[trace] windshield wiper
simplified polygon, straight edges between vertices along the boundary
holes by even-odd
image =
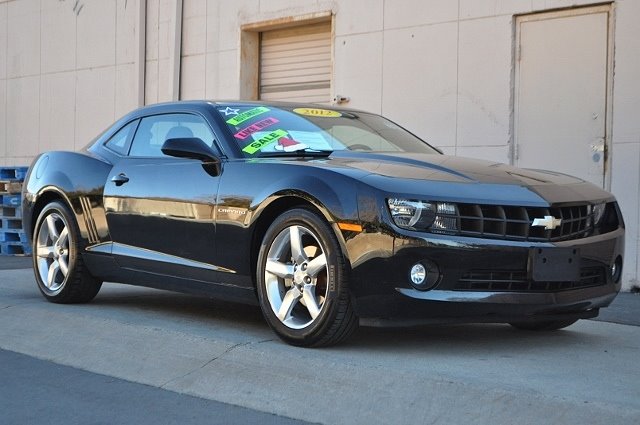
[[[283,151],[261,152],[258,157],[322,157],[326,157],[330,156],[333,152],[333,150],[318,150],[306,148],[292,151]]]

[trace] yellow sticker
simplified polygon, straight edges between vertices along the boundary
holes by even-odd
[[[300,115],[318,117],[341,117],[342,115],[341,113],[336,111],[324,109],[308,108],[297,108],[292,111]]]

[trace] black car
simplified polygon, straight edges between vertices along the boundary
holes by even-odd
[[[438,322],[505,322],[522,329],[551,330],[566,327],[579,319],[594,317],[613,300],[619,290],[623,259],[624,223],[613,195],[587,182],[560,173],[520,169],[498,163],[448,156],[382,116],[360,111],[286,103],[188,101],[147,106],[127,114],[79,152],[46,152],[34,159],[23,189],[23,225],[33,243],[33,261],[37,285],[47,300],[59,303],[88,302],[96,296],[104,280],[200,294],[260,305],[267,322],[281,339],[298,346],[323,346],[345,340],[361,323],[371,325],[408,325]]]

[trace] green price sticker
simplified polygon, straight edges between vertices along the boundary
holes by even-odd
[[[277,141],[281,138],[287,136],[287,131],[281,129],[277,129],[265,136],[260,138],[253,142],[243,148],[243,152],[250,154],[254,154],[260,150],[264,147],[269,145]]]
[[[269,111],[269,109],[265,107],[261,106],[246,111],[231,118],[226,121],[227,123],[235,126],[240,124],[256,116],[264,113]]]

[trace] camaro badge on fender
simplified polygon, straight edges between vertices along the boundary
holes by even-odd
[[[544,216],[544,218],[535,218],[531,226],[542,226],[546,228],[544,229],[551,230],[552,230],[556,228],[561,225],[562,221],[562,219],[557,219],[553,216]]]

